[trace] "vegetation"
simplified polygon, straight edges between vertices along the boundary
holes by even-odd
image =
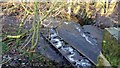
[[[120,52],[119,54],[120,48],[120,44],[118,42],[109,32],[105,31],[103,39],[103,53],[106,57],[110,63],[113,67],[116,66],[118,66],[120,61],[120,57],[119,59],[120,55]],[[111,42],[111,40],[112,40],[112,41]]]
[[[45,62],[49,62],[54,65],[54,63],[52,63],[46,58],[45,58],[42,56],[35,53],[35,49],[38,43],[39,37],[39,31],[40,27],[42,27],[44,20],[45,20],[51,17],[54,18],[60,18],[60,20],[67,21],[71,21],[79,23],[80,25],[93,24],[96,22],[96,14],[99,14],[99,16],[103,16],[108,17],[114,10],[117,4],[117,2],[112,2],[108,3],[108,0],[107,0],[103,2],[88,3],[80,2],[52,2],[54,3],[48,2],[34,2],[28,3],[24,2],[16,3],[1,3],[1,5],[4,15],[13,16],[14,16],[22,22],[18,24],[20,25],[15,29],[17,30],[11,31],[3,31],[3,35],[1,37],[3,38],[1,42],[0,41],[0,45],[2,45],[2,54],[5,54],[9,52],[12,52],[12,50],[16,50],[16,52],[19,52],[19,55],[25,55],[29,56],[30,59],[35,59],[39,58],[41,63],[41,61]],[[120,62],[120,58],[118,58],[120,55],[119,53],[120,49],[119,45],[115,42],[117,41],[111,41],[109,36],[107,33],[104,35],[103,46],[103,53],[107,58],[110,63],[115,66]],[[24,29],[24,25],[26,24],[26,20],[30,18],[33,18],[33,21],[29,24],[32,24],[32,27],[28,30],[29,29]],[[10,61],[11,60],[3,61],[2,60],[2,64],[4,64]],[[8,29],[8,30],[13,27],[17,25],[11,25]],[[28,36],[33,36],[29,38],[25,38]],[[32,44],[30,47],[29,44]],[[38,57],[35,56],[37,55]],[[112,47],[112,51],[111,49]],[[43,57],[43,61],[42,59]]]

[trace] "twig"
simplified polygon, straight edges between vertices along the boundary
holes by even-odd
[[[31,12],[25,8],[25,7],[22,2],[21,5],[28,14],[32,14],[32,12]]]
[[[25,46],[24,43],[21,46],[24,45],[21,49],[24,49],[30,42],[32,38],[30,38],[31,37],[31,34],[27,37],[27,39],[25,40],[25,42],[28,42],[26,43]],[[29,38],[30,38],[30,39]]]
[[[37,25],[36,29],[34,25],[36,24],[33,24],[33,30],[34,30],[32,38],[32,45],[31,50],[33,50],[37,44],[39,39],[39,28],[42,23],[42,20],[43,22],[45,18],[46,19],[51,12],[52,12],[54,8],[57,4],[56,2],[55,5],[52,9],[48,10],[50,11],[39,21],[41,22],[37,22],[38,27]],[[36,18],[36,14],[38,13],[37,10],[37,3],[35,3],[35,20]],[[34,45],[34,43],[35,33],[36,35],[36,40]],[[35,23],[35,22],[36,21],[32,22]],[[37,28],[37,32],[36,30]]]
[[[35,45],[34,44],[34,40],[36,33],[36,28],[35,23],[36,25],[35,21],[36,23],[36,16],[37,10],[36,12],[37,8],[37,3],[35,3],[34,10],[34,14],[35,12],[34,17],[35,17],[32,24],[33,32],[31,43],[32,43],[32,47],[31,47],[32,49]]]

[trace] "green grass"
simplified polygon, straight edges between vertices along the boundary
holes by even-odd
[[[120,61],[120,45],[116,39],[108,32],[106,30],[104,31],[103,44],[103,53],[112,66],[118,66],[118,65]]]

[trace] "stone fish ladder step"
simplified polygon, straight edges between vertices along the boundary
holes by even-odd
[[[49,34],[48,35],[42,34],[44,38],[52,44],[52,46],[56,48],[68,62],[72,64],[71,65],[75,67],[76,68],[82,68],[80,67],[84,68],[88,67],[88,68],[92,66],[92,64],[87,58],[83,56],[76,50],[72,47],[67,44],[65,44],[64,40],[60,37],[58,35],[55,29],[51,28],[50,30],[49,28]]]

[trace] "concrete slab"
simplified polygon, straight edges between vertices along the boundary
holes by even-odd
[[[79,53],[80,51],[82,55],[83,54],[85,56],[94,63],[97,64],[97,58],[100,53],[101,50],[99,48],[97,43],[90,37],[89,37],[84,33],[82,28],[78,25],[74,23],[66,23],[68,24],[64,23],[59,27],[57,29],[58,33],[60,36],[61,37],[69,44],[79,51]]]
[[[104,28],[112,35],[114,36],[112,37],[115,37],[120,43],[120,28],[112,27],[108,28]]]
[[[103,30],[95,26],[89,25],[84,25],[83,28],[84,28],[84,32],[88,35],[90,35],[97,40],[98,44],[98,46],[101,50],[102,48],[102,44],[103,34]]]

